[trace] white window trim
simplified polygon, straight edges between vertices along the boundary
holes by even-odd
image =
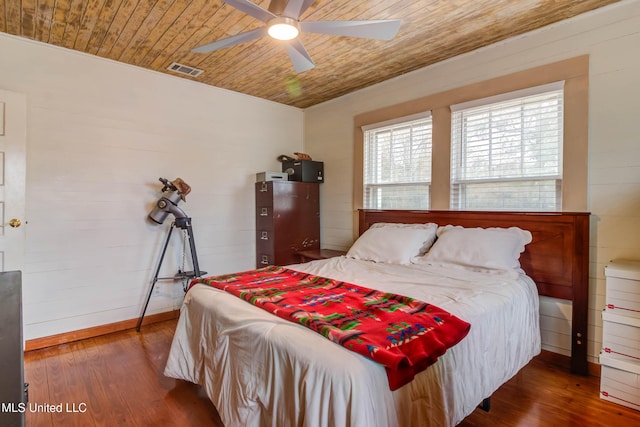
[[[386,127],[391,127],[400,124],[411,122],[418,120],[427,119],[431,117],[431,111],[426,111],[420,113],[414,114],[393,119],[381,122],[370,124],[365,125],[361,127],[363,133],[369,131],[373,130],[382,129]]]
[[[500,94],[492,96],[456,104],[450,106],[451,112],[455,112],[472,108],[500,102],[502,102],[525,97],[563,89],[564,87],[565,80],[532,87],[510,92]]]

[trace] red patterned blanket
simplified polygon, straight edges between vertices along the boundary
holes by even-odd
[[[463,339],[470,329],[470,324],[433,305],[404,296],[368,289],[361,286],[283,268],[271,266],[256,270],[212,277],[194,279],[190,284],[204,283],[235,295],[282,318],[305,326],[321,334],[330,340],[385,366],[391,390],[395,390],[413,379],[416,374],[435,362],[446,350]]]

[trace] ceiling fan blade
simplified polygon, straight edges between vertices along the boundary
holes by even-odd
[[[294,40],[286,43],[285,46],[286,50],[293,65],[294,69],[297,73],[301,73],[315,67],[314,63],[310,56],[302,44],[299,40]]]
[[[316,1],[314,0],[289,0],[282,14],[285,16],[298,20],[303,13]]]
[[[401,22],[400,20],[367,20],[365,21],[322,21],[300,22],[300,27],[302,31],[307,32],[365,38],[385,40],[390,40],[396,35],[399,29]]]
[[[267,22],[272,19],[278,16],[250,1],[246,0],[222,0],[222,1],[239,10],[251,16],[264,22]]]
[[[192,49],[191,52],[198,53],[206,53],[229,47],[254,40],[266,35],[267,31],[266,27],[262,27],[246,32],[241,33],[236,35],[207,44]]]

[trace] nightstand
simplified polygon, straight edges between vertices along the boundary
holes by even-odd
[[[297,255],[300,259],[300,262],[307,262],[315,260],[325,259],[345,255],[346,251],[335,250],[331,249],[313,249],[309,250],[297,251]]]

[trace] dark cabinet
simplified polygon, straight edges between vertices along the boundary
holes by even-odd
[[[0,426],[17,427],[24,426],[27,400],[25,392],[22,323],[22,309],[21,272],[16,271],[0,272],[0,405]]]
[[[301,262],[297,254],[301,250],[320,249],[320,215],[319,184],[293,181],[267,181],[255,183],[256,205],[256,264],[258,268],[270,265],[285,265]]]

